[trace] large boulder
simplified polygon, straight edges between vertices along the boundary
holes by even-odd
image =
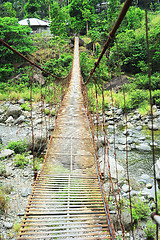
[[[151,151],[151,147],[146,143],[143,143],[137,146],[136,147],[137,150],[142,151],[146,151],[144,152]]]
[[[1,151],[0,154],[0,159],[10,157],[14,152],[14,151],[9,149],[5,149]]]
[[[7,117],[11,116],[16,119],[21,115],[22,111],[20,106],[18,105],[10,105],[8,108],[6,113]]]
[[[48,137],[47,139],[46,133],[45,131],[41,132],[42,131],[39,131],[35,133],[34,136],[34,151],[38,154],[39,154],[46,148],[48,141]],[[32,134],[29,134],[26,139],[27,144],[27,148],[30,150],[32,150]]]
[[[125,170],[118,162],[116,163],[115,159],[113,157],[109,156],[109,160],[110,170],[111,178],[116,179],[117,179],[117,171],[118,173],[118,179],[122,179],[125,175]],[[102,157],[99,159],[101,172],[107,176],[109,177],[109,168],[107,160],[107,156],[106,156],[105,173],[104,170],[104,157]]]

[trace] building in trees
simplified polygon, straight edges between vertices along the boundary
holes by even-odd
[[[25,26],[30,26],[32,28],[32,32],[35,33],[44,33],[46,35],[50,35],[50,29],[49,22],[47,21],[43,21],[39,19],[35,18],[27,18],[18,22],[20,23],[18,24]]]

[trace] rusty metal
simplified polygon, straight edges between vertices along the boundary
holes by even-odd
[[[153,108],[152,88],[151,85],[151,69],[150,52],[149,42],[148,33],[148,18],[147,9],[147,5],[146,1],[144,1],[145,5],[145,22],[146,34],[146,38],[147,56],[148,74],[149,84],[149,88],[150,104],[151,122],[151,127],[152,145],[152,154],[153,166],[154,184],[155,206],[156,214],[158,214],[158,205],[157,188],[156,172],[155,165],[156,162],[155,157],[155,151],[154,136],[154,132],[153,127],[154,123]],[[156,225],[156,239],[158,240],[159,231],[158,222]]]
[[[67,92],[63,99],[62,104],[59,110],[53,135],[50,140],[49,144],[41,172],[37,176],[26,211],[22,225],[17,239],[75,239],[116,239],[114,229],[110,217],[102,181],[97,174],[97,169],[95,165],[94,150],[88,126],[81,90],[79,64],[78,39],[76,39],[75,46],[75,54],[73,62],[73,69],[71,81]],[[71,125],[66,124],[67,120]]]
[[[115,35],[116,32],[120,25],[128,10],[132,2],[132,0],[126,0],[122,9],[121,10],[121,11],[113,27],[108,36],[108,38],[99,57],[97,61],[96,63],[95,61],[95,65],[94,67],[91,71],[89,77],[85,83],[86,84],[88,83],[96,69],[98,67],[101,60],[106,51]]]

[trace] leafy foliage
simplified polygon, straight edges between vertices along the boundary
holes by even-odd
[[[52,73],[57,76],[66,76],[69,72],[71,68],[72,60],[72,56],[66,53],[64,53],[57,59],[51,59],[51,60],[46,62],[44,67],[45,67],[46,70]]]
[[[147,221],[147,224],[144,230],[146,239],[149,240],[154,240],[156,236],[156,224],[152,223],[151,221]]]
[[[19,25],[18,21],[16,18],[4,17],[5,18],[0,18],[1,38],[10,45],[14,48],[21,53],[25,55],[32,52],[34,49],[32,45],[30,44],[32,43],[31,39],[28,35],[31,31],[30,27],[26,27]],[[0,59],[0,72],[1,72],[0,76],[0,80],[5,82],[7,78],[9,78],[15,67],[16,69],[17,64],[18,64],[22,63],[22,59],[4,46],[1,46]]]
[[[26,15],[26,18],[30,17],[28,18],[34,17],[38,17],[37,13],[40,8],[40,5],[38,1],[32,0],[28,0],[28,1],[25,5],[24,7]]]
[[[18,166],[18,167],[23,169],[25,165],[27,165],[29,163],[29,159],[27,158],[25,153],[21,153],[23,154],[16,154],[14,159],[13,160],[15,165]]]
[[[137,222],[141,219],[145,219],[148,215],[149,217],[150,211],[149,205],[145,203],[141,200],[138,198],[134,198],[134,201],[132,201],[132,211],[133,217]]]
[[[7,149],[15,150],[13,151],[17,154],[18,154],[26,152],[27,146],[26,142],[21,140],[17,141],[13,141],[11,142],[7,145]]]

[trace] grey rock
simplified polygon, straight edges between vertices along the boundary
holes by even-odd
[[[126,138],[119,138],[118,141],[119,144],[125,145],[126,143]]]
[[[151,183],[152,181],[151,177],[150,176],[146,174],[142,174],[140,178],[146,181],[146,183]]]
[[[122,191],[126,193],[129,192],[129,185],[125,184],[122,186]]]
[[[31,189],[29,188],[22,188],[22,189],[21,193],[22,197],[26,197],[30,195],[31,193]]]
[[[17,118],[14,122],[14,124],[20,124],[25,121],[25,118],[22,114],[21,116]]]
[[[23,98],[19,100],[18,103],[19,104],[24,104],[25,102],[25,100]]]
[[[115,159],[113,157],[109,156],[110,170],[111,177],[114,179],[117,179],[117,173],[118,171],[118,179],[122,179],[125,175],[125,171],[124,169],[118,162],[116,163]],[[100,163],[101,172],[104,173],[104,158],[102,157],[99,159]],[[108,164],[106,164],[105,172],[105,176],[109,175],[108,174],[109,169],[108,168]],[[107,160],[107,157],[106,158]],[[117,168],[117,171],[116,170]]]
[[[10,229],[13,227],[13,223],[9,222],[4,222],[3,224],[5,228]]]
[[[113,130],[117,128],[115,125],[109,125],[107,129],[109,130]]]
[[[2,107],[1,109],[0,107],[0,115],[2,115],[5,111],[6,110]]]
[[[147,138],[145,136],[141,136],[138,138],[140,141],[143,141]]]
[[[11,116],[14,118],[17,118],[21,115],[22,111],[19,105],[10,105],[7,110],[6,114],[8,117]]]
[[[131,225],[132,227],[131,223],[131,219],[129,211],[125,210],[121,212],[121,217],[123,224],[124,229],[127,231],[131,230]],[[111,217],[116,231],[121,230],[118,218],[117,219],[117,214],[111,214]]]
[[[2,187],[2,189],[6,194],[10,194],[13,188],[12,184],[10,183],[4,183],[6,184],[2,185],[1,189]]]
[[[3,158],[10,157],[14,152],[14,151],[9,149],[5,149],[1,151],[0,155],[0,159]]]
[[[45,131],[41,132],[42,131],[37,131],[34,136],[34,150],[38,152],[42,152],[45,148],[48,142],[47,135],[46,137],[46,133]],[[29,150],[32,150],[32,136],[30,133],[26,138],[27,145]]]
[[[160,128],[159,124],[154,123],[153,126],[153,130],[159,130],[159,126]],[[148,126],[148,127],[151,131],[152,128],[152,125],[153,124],[149,123]]]
[[[151,183],[147,183],[146,186],[146,188],[151,189],[152,188],[152,184]]]
[[[142,126],[137,126],[135,129],[135,130],[140,131],[142,130]]]
[[[142,151],[151,151],[151,147],[147,144],[143,143],[137,146],[136,147],[137,150]]]
[[[123,110],[122,109],[118,109],[116,112],[117,115],[121,115],[123,112]]]
[[[10,124],[14,122],[14,118],[11,116],[9,116],[7,120],[5,122],[6,124]]]
[[[153,143],[151,142],[150,142],[150,146],[154,146],[157,147],[159,145],[155,142]]]
[[[133,131],[131,129],[127,129],[127,130],[126,132],[126,128],[123,132],[124,135],[128,134],[126,135],[128,136],[132,136],[133,135]]]
[[[160,177],[160,158],[159,158],[156,163],[155,165],[156,177],[159,181]]]
[[[141,194],[143,194],[141,195],[150,200],[154,200],[154,188],[150,189],[146,188],[144,188]]]
[[[37,125],[43,123],[43,119],[41,118],[39,119],[38,119],[34,121],[34,125]]]

